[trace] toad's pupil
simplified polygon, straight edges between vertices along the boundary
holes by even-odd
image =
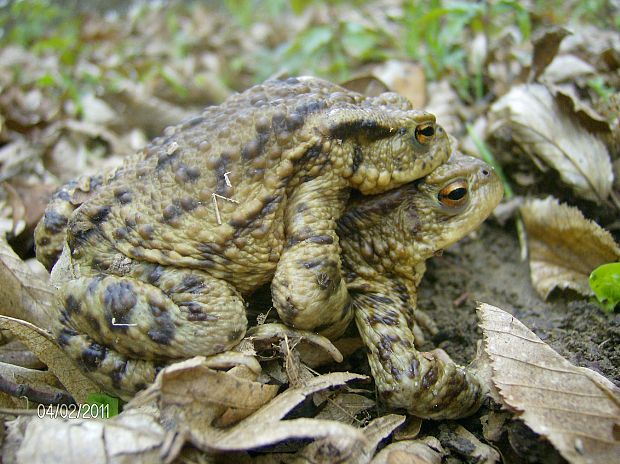
[[[435,133],[434,128],[432,125],[426,125],[428,126],[423,126],[423,127],[419,129],[419,133],[427,137],[432,137],[434,134]]]
[[[453,190],[446,196],[451,200],[455,200],[454,201],[462,199],[466,194],[467,193],[467,189],[461,187]]]

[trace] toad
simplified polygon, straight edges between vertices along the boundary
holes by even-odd
[[[58,288],[56,299],[59,315],[53,329],[58,343],[89,376],[112,391],[131,392],[144,386],[143,379],[152,379],[158,368],[172,360],[222,352],[236,345],[243,338],[247,324],[244,298],[264,283],[272,282],[273,304],[284,324],[334,337],[342,332],[352,317],[350,297],[341,274],[340,247],[336,227],[352,188],[364,194],[376,194],[393,189],[424,176],[447,160],[451,152],[449,138],[430,114],[412,109],[407,100],[392,93],[369,98],[317,78],[293,78],[268,81],[205,110],[202,114],[165,131],[164,135],[124,162],[115,172],[70,183],[55,194],[35,232],[37,258],[49,268],[61,257],[51,276]]]
[[[341,239],[343,270],[354,310],[357,328],[368,351],[368,359],[378,392],[390,407],[407,409],[409,413],[419,417],[437,419],[462,417],[477,411],[482,397],[481,386],[474,375],[466,368],[455,364],[442,349],[419,353],[414,345],[416,291],[425,271],[425,261],[477,228],[502,199],[503,191],[498,177],[488,164],[475,158],[455,153],[446,164],[439,167],[423,179],[378,196],[352,199],[348,209],[338,222],[337,230]]]

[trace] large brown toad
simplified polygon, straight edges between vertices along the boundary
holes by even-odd
[[[378,390],[390,407],[407,409],[411,414],[426,418],[455,418],[471,414],[478,408],[482,395],[480,384],[467,369],[453,363],[442,349],[421,353],[415,349],[414,338],[416,291],[425,270],[425,260],[475,229],[493,210],[502,198],[502,188],[498,177],[487,164],[473,157],[455,154],[449,161],[421,180],[375,197],[354,200],[338,223],[338,233],[341,239],[343,270],[352,300],[357,327],[367,349],[370,366]]]
[[[432,115],[412,109],[407,101],[392,93],[369,98],[316,78],[295,78],[284,81],[269,81],[234,96],[219,106],[207,108],[201,115],[165,132],[163,136],[129,159],[111,176],[98,176],[67,185],[55,195],[35,233],[38,258],[50,269],[62,251],[60,262],[53,272],[60,315],[54,331],[60,345],[91,377],[114,391],[130,392],[142,386],[143,379],[152,379],[157,367],[174,359],[223,352],[238,343],[247,328],[244,297],[272,279],[273,302],[283,322],[295,328],[315,330],[331,337],[343,331],[352,316],[346,284],[341,278],[340,248],[335,223],[342,214],[351,188],[366,194],[383,192],[424,176],[449,158],[449,139]]]

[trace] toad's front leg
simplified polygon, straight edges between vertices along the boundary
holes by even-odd
[[[333,179],[316,178],[299,185],[289,199],[285,215],[286,247],[280,258],[272,284],[273,303],[284,323],[297,328],[316,331],[329,338],[335,338],[344,331],[352,318],[350,307],[350,299],[345,282],[341,276],[341,265],[339,240],[335,231],[336,221],[342,213],[347,197],[346,188],[335,189]]]
[[[415,347],[413,333],[410,322],[413,315],[413,307],[398,298],[391,299],[388,295],[397,293],[388,289],[373,293],[352,293],[353,305],[357,327],[365,345],[368,349],[368,358],[377,389],[388,405],[397,408],[406,408],[410,414],[424,418],[438,419],[463,417],[472,414],[479,408],[482,398],[482,388],[476,377],[466,368],[455,364],[443,350],[439,349],[428,352],[418,352]]]

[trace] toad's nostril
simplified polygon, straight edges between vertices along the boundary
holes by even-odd
[[[482,175],[486,177],[490,175],[490,172],[488,170],[484,169],[482,169]]]

